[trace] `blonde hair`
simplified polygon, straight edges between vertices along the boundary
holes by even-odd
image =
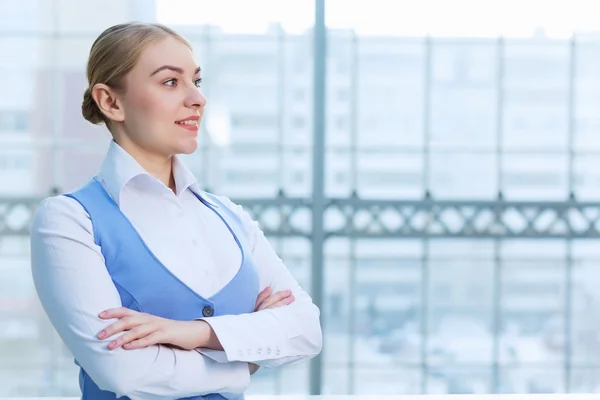
[[[107,123],[108,120],[92,97],[91,91],[96,84],[105,84],[117,90],[123,89],[122,80],[133,68],[139,59],[144,49],[150,44],[167,36],[171,36],[181,41],[191,49],[190,43],[173,30],[161,24],[151,23],[130,22],[112,26],[100,34],[91,47],[87,64],[87,74],[88,88],[84,91],[82,106],[82,114],[85,119],[94,124]]]

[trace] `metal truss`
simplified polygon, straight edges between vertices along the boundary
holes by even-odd
[[[324,217],[325,237],[382,238],[468,238],[475,239],[498,238],[542,238],[600,238],[600,203],[578,201],[573,199],[562,202],[533,202],[500,200],[486,201],[456,200],[449,201],[426,198],[422,200],[398,200],[364,199],[355,197],[326,199]],[[265,199],[232,199],[245,209],[259,223],[267,236],[312,238],[311,219],[313,202],[307,198],[290,198],[282,194],[277,197]],[[0,200],[0,236],[28,235],[31,218],[41,198],[5,198]]]
[[[0,237],[5,236],[24,236],[29,234],[29,229],[32,217],[41,199],[35,198],[0,198]]]

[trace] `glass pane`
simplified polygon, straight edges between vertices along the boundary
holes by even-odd
[[[500,372],[500,393],[513,393],[524,394],[529,393],[533,394],[548,393],[559,393],[564,392],[564,370],[561,368],[530,368],[517,367],[513,368],[502,368]]]
[[[597,111],[600,107],[600,47],[597,42],[587,43],[583,41],[578,41],[576,46],[575,55],[575,86],[574,91],[575,119],[574,146],[579,151],[587,151],[600,148],[600,117]]]
[[[502,155],[501,189],[506,198],[512,200],[564,200],[568,198],[569,188],[569,179],[567,167],[568,163],[567,153],[546,155],[542,154],[506,154]]]
[[[15,197],[36,195],[39,193],[35,177],[36,162],[35,153],[31,147],[25,147],[21,144],[17,146],[3,146],[0,152],[0,196],[6,196]]]
[[[4,55],[0,60],[0,68],[10,69],[14,73],[31,70],[35,71],[38,67],[48,62],[42,55],[42,51],[50,46],[51,41],[43,37],[38,37],[26,35],[21,36],[17,35],[3,35],[0,30],[0,53]],[[32,79],[15,79],[12,84],[25,85],[31,85]],[[22,93],[18,91],[2,91],[6,95],[10,94],[18,96]],[[3,73],[1,77],[6,78],[11,74]],[[4,20],[5,16],[0,13],[0,21]],[[5,7],[5,3],[1,3],[0,8]],[[4,28],[5,24],[0,24],[0,29]],[[26,48],[29,51],[21,51]],[[12,55],[7,57],[6,55]]]
[[[417,259],[373,258],[366,258],[357,260],[356,285],[357,328],[365,338],[365,344],[376,342],[376,354],[355,354],[355,363],[365,362],[377,364],[382,363],[401,363],[405,364],[418,363],[422,358],[422,351],[421,346],[422,340],[420,311],[421,297],[422,263]]]
[[[252,376],[251,384],[246,393],[251,396],[255,395],[308,395],[309,367],[310,363],[278,369],[267,369],[261,368],[257,373]]]
[[[13,2],[9,1],[5,2],[0,2],[0,35],[7,34],[13,34],[17,33],[24,36],[35,32],[48,31],[51,26],[42,22],[47,22],[43,17],[52,10],[52,2],[48,1],[43,2],[39,0],[22,0],[24,1]]]
[[[10,396],[16,393],[34,396],[43,394],[43,385],[49,381],[43,377],[49,372],[48,357],[48,347],[53,345],[53,330],[49,328],[46,317],[38,302],[31,276],[29,265],[29,248],[28,237],[4,236],[0,242],[0,273],[3,277],[0,282],[0,374],[3,378],[3,383],[0,387],[0,396]]]
[[[326,195],[332,197],[347,197],[357,185],[356,170],[356,164],[353,165],[353,160],[358,160],[358,155],[352,155],[349,151],[339,150],[340,151],[329,150],[326,154],[326,169],[324,178],[325,182]],[[310,157],[310,153],[306,153],[305,157],[306,163],[311,163]]]
[[[575,156],[574,161],[574,175],[573,179],[574,193],[579,199],[586,200],[595,200],[600,198],[600,153],[596,153],[592,154],[580,154]]]
[[[570,49],[566,40],[559,44],[548,41],[542,41],[520,44],[515,41],[508,41],[504,50],[504,101],[505,111],[503,117],[503,145],[507,150],[514,149],[565,149],[568,144],[568,115]]]
[[[371,382],[372,371],[379,371],[383,365],[393,370],[400,364],[410,365],[421,361],[420,303],[421,299],[421,244],[416,241],[371,240],[349,241],[341,239],[335,239],[328,242],[326,249],[328,257],[327,279],[326,284],[328,296],[325,309],[328,319],[324,350],[324,359],[328,374],[344,375],[343,380],[326,384],[327,393],[364,393],[377,389]],[[387,393],[398,386],[397,378],[395,382],[382,385],[377,393]],[[407,390],[413,391],[408,386],[401,386]],[[349,253],[356,258],[347,259]]]
[[[55,166],[56,180],[54,183],[61,192],[71,191],[82,185],[99,172],[108,148],[108,138],[107,142],[104,146],[76,147],[63,147],[57,151],[57,157]],[[42,181],[51,182],[49,179]]]
[[[569,377],[570,381],[569,392],[576,393],[600,393],[600,368],[572,368]]]
[[[478,242],[454,240],[431,242],[428,275],[428,333],[427,352],[428,362],[431,367],[444,367],[450,363],[483,365],[492,363],[493,340],[492,336],[494,288],[493,246],[491,242]]]
[[[572,252],[573,256],[571,298],[571,325],[568,339],[571,346],[571,361],[576,367],[599,366],[600,348],[600,337],[598,333],[598,327],[600,323],[600,301],[598,297],[595,283],[600,279],[600,271],[597,264],[600,260],[600,249],[594,243],[589,241],[580,240],[574,242]],[[572,386],[575,387],[575,381]]]
[[[506,365],[529,363],[540,365],[562,365],[565,355],[564,349],[565,299],[565,273],[566,243],[558,241],[536,241],[517,240],[502,243],[501,248],[502,263],[501,270],[501,323],[502,329],[500,361]]]
[[[308,197],[312,191],[312,158],[311,150],[307,148],[298,148],[293,150],[289,149],[280,151],[280,155],[281,159],[279,161],[281,166],[280,173],[280,178],[282,182],[280,186],[288,196],[295,197]]]
[[[226,38],[212,38],[210,55],[199,62],[209,64],[205,75],[212,80],[210,90],[205,94],[210,102],[206,106],[226,115],[231,130],[228,141],[233,144],[273,144],[279,142],[282,122],[280,120],[283,104],[279,97],[281,90],[285,90],[284,82],[280,76],[284,53],[277,37],[272,35],[252,40],[234,40]],[[211,136],[225,133],[211,131],[211,114],[207,113],[207,127]],[[257,93],[261,94],[259,102],[254,101]],[[215,125],[216,131],[221,126]]]
[[[325,381],[323,389],[330,393],[347,393],[348,389],[352,347],[352,340],[360,340],[359,336],[352,327],[354,326],[355,314],[352,309],[351,299],[355,298],[352,289],[349,257],[350,243],[344,239],[334,239],[327,242],[324,250],[326,255],[325,265],[326,277],[324,284],[326,296],[322,311],[328,315],[328,323],[324,325],[323,369],[326,376],[337,376],[340,380]]]
[[[445,366],[433,367],[429,369],[427,379],[427,394],[469,394],[488,393],[492,392],[491,387],[491,369],[486,366],[482,365],[475,368],[471,367],[451,366]]]
[[[396,395],[399,393],[420,393],[421,380],[420,371],[413,368],[409,368],[395,367],[391,366],[385,369],[379,366],[368,368],[356,368],[355,377],[353,381],[353,393],[360,395]]]
[[[353,51],[357,54],[355,78],[350,86],[357,85],[354,93],[357,103],[356,116],[348,115],[357,120],[358,144],[360,148],[376,148],[381,150],[406,146],[419,146],[423,144],[424,89],[423,85],[425,68],[425,49],[424,42],[417,40],[386,40],[362,38],[354,45],[359,48]]]
[[[322,390],[322,394],[333,395],[338,395],[347,394],[351,392],[349,389],[351,386],[349,379],[350,375],[349,370],[350,367],[342,365],[333,365],[329,364],[323,367],[323,380],[324,382]]]
[[[278,184],[281,180],[281,170],[279,164],[280,159],[273,146],[266,147],[260,146],[238,146],[230,148],[214,148],[210,150],[208,164],[210,168],[208,173],[207,184],[213,191],[229,196],[238,198],[275,196],[279,188]]]
[[[403,154],[399,153],[393,154],[386,154],[366,153],[359,154],[356,160],[356,179],[359,195],[364,198],[421,198],[424,190],[424,185],[423,156],[420,154]]]
[[[378,346],[377,355],[372,361],[409,365],[414,365],[423,362],[422,298],[423,266],[422,262],[423,244],[414,240],[365,240],[358,243],[357,250],[357,285],[359,292],[357,302],[368,328],[367,333]],[[359,363],[361,359],[357,358],[354,362]]]
[[[469,198],[488,199],[497,197],[498,188],[497,165],[497,156],[493,153],[451,153],[433,152],[430,156],[430,168],[429,187],[434,198],[455,198],[464,199]]]
[[[432,55],[432,66],[433,70],[431,106],[431,144],[447,147],[481,147],[490,149],[496,147],[497,127],[497,85],[498,50],[496,41],[490,41],[484,45],[473,46],[462,43],[445,42],[433,44]]]

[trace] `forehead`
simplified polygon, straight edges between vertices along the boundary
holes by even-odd
[[[141,54],[135,69],[149,74],[158,68],[166,64],[182,68],[187,72],[193,73],[197,66],[192,50],[185,44],[179,40],[171,36],[166,37],[153,42],[146,47]]]

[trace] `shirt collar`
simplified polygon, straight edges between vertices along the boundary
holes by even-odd
[[[173,157],[173,161],[172,165],[177,194],[178,196],[182,193],[189,188],[198,190],[196,186],[197,180],[193,173],[190,170],[182,161],[177,155]]]
[[[178,196],[184,191],[188,189],[194,193],[212,206],[217,208],[217,205],[210,201],[208,197],[198,186],[196,177],[182,160],[176,155],[173,159],[173,172]]]
[[[108,192],[119,207],[121,203],[121,195],[123,188],[135,178],[141,176],[145,176],[151,180],[158,181],[150,174],[127,152],[113,140],[111,140],[107,154],[101,167],[101,175]],[[173,172],[178,196],[189,188],[204,200],[213,205],[198,187],[196,178],[186,165],[176,155],[173,162]]]

